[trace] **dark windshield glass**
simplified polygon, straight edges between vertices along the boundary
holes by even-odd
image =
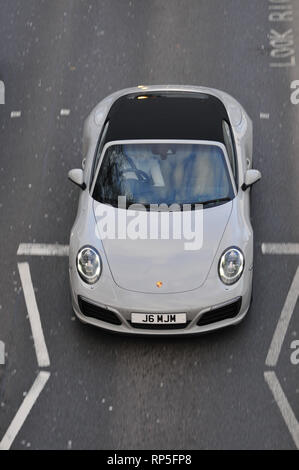
[[[118,196],[126,196],[128,205],[135,203],[146,205],[155,204],[193,204],[210,201],[222,203],[233,197],[233,191],[224,154],[218,145],[165,143],[116,144],[107,148],[97,178],[93,193],[93,198],[100,202],[117,206]]]

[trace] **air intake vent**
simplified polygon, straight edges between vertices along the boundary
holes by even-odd
[[[233,318],[237,316],[240,310],[242,301],[242,296],[237,301],[212,310],[208,311],[201,316],[197,323],[198,326],[202,326],[207,325],[221,321],[226,319]]]
[[[105,322],[116,325],[120,325],[122,323],[121,322],[117,315],[113,312],[109,310],[104,308],[88,302],[84,300],[79,296],[78,299],[79,306],[81,311],[85,316],[97,319],[102,321]]]

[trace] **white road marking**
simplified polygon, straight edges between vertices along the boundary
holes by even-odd
[[[33,337],[37,360],[39,367],[47,367],[50,365],[50,361],[45,341],[43,332],[39,313],[37,305],[34,291],[32,283],[30,271],[28,263],[18,263],[18,267],[25,299]]]
[[[26,305],[30,322],[38,364],[39,367],[49,367],[50,361],[44,337],[39,313],[33,287],[28,263],[18,263],[18,267],[24,295]],[[22,403],[5,434],[0,443],[0,450],[9,450],[14,440],[24,423],[32,408],[47,382],[50,377],[50,372],[46,371],[40,371],[28,393],[23,394],[25,397]],[[19,254],[28,253],[28,245],[24,245]],[[49,247],[49,245],[36,245],[39,247]],[[5,344],[0,341],[0,357],[1,355],[1,344]],[[30,443],[27,443],[27,447],[30,447]],[[30,253],[30,245],[29,246]]]
[[[261,249],[263,254],[268,254],[287,255],[299,255],[299,244],[297,243],[262,243]]]
[[[280,410],[286,424],[298,450],[299,448],[299,424],[285,395],[278,380],[274,371],[268,371],[264,373],[265,379],[269,387]]]
[[[299,266],[298,266],[286,299],[272,339],[266,360],[266,365],[270,367],[275,367],[277,363],[286,334],[299,296]],[[264,376],[266,381],[280,410],[285,422],[298,450],[299,448],[299,424],[289,403],[282,389],[278,379],[274,371],[265,371]],[[293,243],[263,243],[261,247],[263,254],[288,255],[299,255],[299,244]]]
[[[0,365],[4,365],[5,363],[5,343],[2,341],[0,341]]]
[[[296,305],[299,293],[299,265],[296,272],[294,277],[286,299],[274,334],[272,340],[268,353],[266,360],[266,365],[270,367],[276,366],[283,342],[294,310]]]
[[[70,109],[61,109],[60,111],[60,115],[63,116],[69,116],[70,114]]]
[[[0,104],[5,104],[5,87],[4,82],[0,80]]]
[[[21,255],[30,256],[34,255],[41,256],[68,256],[69,252],[69,245],[47,244],[41,244],[35,243],[37,244],[27,243],[21,243],[18,248],[17,255]]]
[[[0,450],[9,450],[14,440],[24,423],[32,408],[43,389],[50,376],[50,373],[46,371],[40,371],[35,380],[31,388],[25,397],[21,405],[11,423],[0,443]]]
[[[262,113],[261,111],[260,115],[260,119],[269,119],[270,116],[269,113]]]
[[[268,19],[271,26],[270,33],[268,37],[270,49],[270,56],[271,58],[270,67],[294,67],[296,64],[296,59],[295,42],[293,28],[292,29],[294,18],[292,0],[268,0],[268,7],[269,11],[268,15]]]
[[[21,117],[21,111],[12,111],[10,115],[11,118],[16,118]]]

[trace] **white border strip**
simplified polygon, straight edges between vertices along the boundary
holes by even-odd
[[[60,110],[60,115],[63,116],[69,116],[70,114],[70,109],[66,109],[64,108]]]
[[[299,255],[299,244],[297,243],[262,243],[261,248],[263,254],[268,254],[287,255]]]
[[[0,340],[0,365],[5,365],[5,344],[4,342]]]
[[[270,115],[269,113],[261,112],[260,113],[260,119],[269,119]]]
[[[277,363],[284,340],[293,312],[295,308],[298,297],[299,291],[299,265],[296,272],[294,277],[286,299],[274,334],[272,340],[267,356],[266,361],[266,365],[270,367],[275,367]]]
[[[4,106],[5,102],[5,86],[3,81],[1,79],[0,81],[0,105],[3,104]]]
[[[33,255],[42,256],[68,256],[69,252],[69,245],[48,244],[44,244],[36,243],[37,244],[29,243],[21,243],[18,248],[17,255],[22,255],[29,256]]]
[[[25,300],[28,312],[34,343],[37,359],[39,367],[47,367],[50,365],[50,361],[45,341],[40,318],[33,287],[31,277],[29,265],[28,263],[18,263],[18,267],[22,285]]]
[[[14,440],[24,423],[32,408],[43,389],[50,376],[50,373],[46,371],[40,371],[35,380],[28,393],[25,397],[21,405],[11,423],[0,443],[0,450],[9,450]]]
[[[12,111],[10,115],[11,118],[17,118],[21,117],[21,111],[19,110],[17,111]]]
[[[276,376],[275,372],[271,371],[264,372],[265,379],[269,387],[278,406],[286,424],[291,435],[298,450],[299,448],[299,424],[287,399]]]

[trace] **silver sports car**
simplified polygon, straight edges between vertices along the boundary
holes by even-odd
[[[250,187],[262,177],[259,171],[252,169],[252,122],[240,104],[228,94],[215,89],[191,86],[140,86],[115,92],[99,103],[87,118],[84,124],[82,169],[74,169],[69,172],[69,179],[81,188],[77,216],[70,235],[69,268],[72,302],[75,313],[82,322],[117,332],[136,334],[175,335],[200,333],[239,323],[245,316],[251,303],[253,264],[253,233],[250,217]]]

